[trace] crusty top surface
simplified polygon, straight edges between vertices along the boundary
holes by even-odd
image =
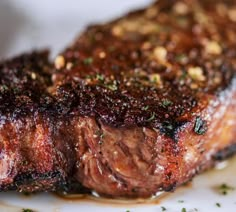
[[[41,52],[34,52],[30,54],[24,54],[15,58],[11,60],[5,61],[0,64],[0,110],[1,122],[7,119],[14,121],[16,119],[25,117],[38,111],[45,111],[49,109],[49,105],[53,102],[53,98],[47,91],[48,86],[50,86],[51,81],[49,72],[52,68],[49,63],[48,56],[48,51],[43,51]]]
[[[116,126],[129,126],[133,125],[158,127],[163,122],[178,124],[189,120],[194,115],[208,105],[210,100],[222,92],[226,87],[230,87],[236,68],[236,1],[191,0],[173,1],[159,0],[148,8],[131,13],[117,20],[106,24],[91,26],[65,51],[55,59],[55,65],[57,70],[53,77],[53,81],[57,87],[61,86],[57,91],[58,98],[72,106],[72,112],[97,117],[104,122]]]
[[[148,8],[131,13],[107,24],[92,26],[79,36],[77,40],[60,55],[55,60],[55,72],[52,76],[53,86],[51,86],[49,69],[53,69],[47,60],[47,53],[34,53],[30,55],[24,55],[11,61],[4,62],[0,66],[0,114],[18,114],[19,116],[32,110],[49,111],[61,115],[65,114],[91,116],[95,117],[102,122],[114,126],[135,126],[160,127],[164,125],[167,130],[180,126],[208,106],[210,101],[219,95],[224,90],[231,87],[236,68],[236,0],[220,0],[184,0],[180,1],[174,0],[161,0],[156,2]]]

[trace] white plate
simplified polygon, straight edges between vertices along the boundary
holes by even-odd
[[[26,51],[37,48],[50,47],[54,55],[71,42],[76,36],[87,24],[95,22],[101,22],[120,15],[128,11],[132,8],[136,8],[148,4],[152,0],[122,0],[118,1],[104,0],[88,0],[84,1],[80,0],[42,0],[38,1],[26,0],[0,0],[0,58],[11,56]],[[11,192],[0,194],[0,212],[8,211],[22,211],[22,208],[30,208],[36,211],[57,212],[98,211],[111,211],[124,212],[128,210],[132,212],[146,211],[147,212],[154,212],[162,211],[161,207],[165,207],[166,211],[177,212],[181,212],[183,207],[188,211],[194,211],[195,207],[198,211],[207,212],[221,211],[228,212],[236,212],[236,191],[230,191],[226,196],[216,192],[215,187],[225,183],[236,188],[236,157],[227,167],[222,170],[218,170],[210,171],[195,178],[191,186],[180,188],[175,192],[167,195],[152,203],[127,204],[82,200],[68,200],[62,199],[51,194],[38,194],[27,197]],[[219,202],[220,208],[215,204]]]
[[[16,211],[20,212],[24,208],[29,208],[35,211],[58,212],[76,212],[80,211],[93,212],[124,212],[128,211],[133,212],[161,212],[163,207],[165,207],[167,212],[182,212],[183,207],[188,212],[193,212],[197,211],[202,212],[213,212],[217,211],[228,212],[236,212],[236,190],[228,190],[226,195],[222,195],[221,185],[225,183],[229,186],[236,188],[236,182],[235,178],[236,168],[236,157],[228,162],[224,162],[218,165],[218,169],[214,169],[196,177],[191,184],[177,189],[174,193],[165,194],[159,198],[151,201],[147,201],[137,200],[137,203],[121,203],[117,201],[111,201],[84,199],[64,199],[52,194],[45,194],[45,193],[28,196],[21,195],[13,192],[9,192],[0,194],[0,211],[5,212]],[[215,204],[221,204],[218,206]]]

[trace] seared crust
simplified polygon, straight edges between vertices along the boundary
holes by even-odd
[[[0,190],[15,190],[28,192],[53,190],[57,189],[64,184],[68,174],[73,166],[70,157],[73,158],[73,154],[70,149],[70,142],[71,138],[68,134],[64,140],[61,139],[66,132],[72,130],[67,128],[68,124],[67,120],[62,121],[57,112],[54,99],[46,90],[51,83],[49,70],[52,70],[52,66],[48,61],[48,51],[41,52],[22,55],[11,60],[4,62],[0,65],[0,153],[1,157],[0,164]]]
[[[25,54],[8,61],[2,62],[0,65],[0,115],[6,119],[10,119],[12,121],[16,120],[19,117],[28,116],[26,115],[32,113],[36,110],[39,110],[39,107],[45,106],[45,109],[49,105],[46,101],[48,97],[50,103],[50,95],[46,91],[47,88],[51,83],[49,71],[52,68],[48,61],[48,51],[43,51],[39,53],[34,52],[31,54]]]
[[[89,189],[103,195],[114,197],[149,197],[160,191],[168,191],[192,179],[194,175],[213,166],[216,160],[226,157],[223,151],[230,147],[229,154],[235,152],[236,88],[235,72],[236,68],[236,17],[235,0],[220,1],[206,0],[202,1],[192,0],[173,1],[160,0],[144,10],[134,12],[107,24],[89,27],[72,45],[56,58],[54,66],[49,63],[45,52],[19,56],[11,61],[3,62],[0,66],[0,138],[1,142],[0,179],[0,190],[12,189],[22,191],[57,190],[66,189],[65,185],[72,181],[81,184]]]
[[[212,166],[215,162],[214,157],[228,146],[233,146],[235,142],[235,100],[236,40],[236,25],[233,16],[235,1],[214,1],[167,1],[163,0],[155,3],[146,9],[131,13],[119,19],[104,25],[91,26],[65,51],[60,56],[63,60],[53,77],[55,95],[64,102],[69,102],[70,114],[81,116],[76,124],[79,138],[77,167],[75,176],[83,185],[104,195],[115,197],[148,197],[159,191],[168,191],[190,180],[196,174]]]
[[[208,1],[159,1],[146,9],[132,13],[108,24],[89,27],[63,54],[64,63],[54,75],[54,85],[66,84],[63,90],[68,98],[72,100],[79,114],[93,116],[105,123],[116,127],[125,126],[142,126],[153,127],[167,131],[165,124],[174,130],[195,117],[207,106],[213,97],[218,95],[223,90],[230,85],[235,74],[236,62],[236,43],[235,39],[236,27],[235,22],[224,9],[234,7],[234,1],[218,1],[213,4]],[[226,30],[221,29],[227,25]],[[62,87],[58,93],[60,94]]]

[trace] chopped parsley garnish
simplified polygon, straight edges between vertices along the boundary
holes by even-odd
[[[224,183],[218,187],[217,186],[217,190],[220,191],[218,192],[224,195],[225,195],[229,194],[227,193],[234,190],[235,188]]]
[[[165,108],[172,105],[173,103],[173,102],[167,99],[164,99],[162,102],[162,106]]]
[[[33,212],[33,210],[29,209],[22,209],[22,212]]]
[[[182,208],[181,212],[187,212],[186,208]]]
[[[184,54],[179,54],[176,56],[176,60],[180,62],[182,62],[186,57],[186,55]]]
[[[216,203],[217,208],[218,207],[221,207],[221,204],[220,203]]]
[[[161,206],[162,211],[166,211],[167,209],[166,208],[162,206],[162,208]]]
[[[22,194],[26,196],[30,196],[32,194],[28,192],[22,192]]]
[[[195,122],[194,131],[196,134],[201,135],[205,134],[205,133],[207,130],[207,125],[206,121],[201,118],[202,117],[197,117]]]
[[[100,74],[97,74],[96,77],[96,79],[100,81],[104,81],[104,76]]]
[[[179,203],[184,203],[184,200],[178,200]]]
[[[153,112],[150,117],[147,121],[150,122],[155,119],[156,114],[154,113],[156,112]]]
[[[180,77],[180,80],[182,80],[186,79],[187,75],[186,71],[185,73],[184,71]]]
[[[145,111],[149,109],[149,106],[144,106],[142,109]]]
[[[111,85],[106,85],[107,88],[113,91],[116,91],[118,89],[117,85],[113,84],[109,84]]]
[[[109,46],[108,49],[111,53],[112,52],[115,50],[115,47],[113,46]]]
[[[83,60],[84,64],[89,65],[93,63],[93,58],[89,57],[90,58],[87,58]]]
[[[1,85],[0,90],[1,88],[1,92],[3,92],[9,89],[8,88],[6,85]]]

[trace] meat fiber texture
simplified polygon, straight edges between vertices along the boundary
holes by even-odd
[[[170,1],[160,0],[146,8],[132,13],[106,24],[91,26],[83,33],[64,51],[56,57],[54,65],[48,61],[48,52],[44,51],[25,54],[0,64],[0,187],[1,191],[12,190],[31,192],[37,191],[94,192],[104,196],[133,198],[138,197],[150,197],[160,191],[170,191],[190,180],[197,174],[213,166],[216,162],[234,154],[236,150],[236,112],[236,11],[236,0],[214,0]]]

